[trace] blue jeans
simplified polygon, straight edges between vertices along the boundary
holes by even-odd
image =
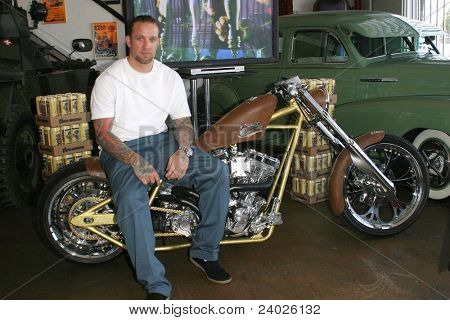
[[[150,214],[148,190],[149,186],[142,183],[136,176],[131,166],[116,159],[102,150],[100,157],[100,161],[107,175],[113,194],[113,200],[117,209],[117,218],[118,224],[124,236],[129,256],[136,271],[137,279],[148,291],[170,296],[171,286],[165,275],[165,268],[155,256],[155,239]],[[201,219],[192,240],[192,245],[190,251],[192,257],[208,260],[218,260],[219,243],[223,236],[224,228],[229,202],[229,174],[227,165],[218,159],[196,148],[193,148],[194,154],[190,159],[186,174],[181,180],[169,180],[168,182],[177,185],[193,185],[200,196],[199,203]],[[126,145],[145,159],[156,169],[160,177],[163,178],[169,157],[179,148],[172,134],[165,132],[159,134],[125,142]]]

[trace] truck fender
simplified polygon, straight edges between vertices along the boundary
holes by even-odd
[[[344,180],[346,173],[347,169],[352,162],[349,150],[345,149],[340,152],[333,166],[329,181],[330,203],[331,208],[334,214],[337,216],[341,215],[344,211],[344,198],[343,194],[344,186]],[[355,142],[363,149],[370,145],[371,145],[380,141],[384,138],[385,134],[383,131],[373,131],[360,136],[355,139]]]

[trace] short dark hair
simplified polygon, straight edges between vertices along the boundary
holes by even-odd
[[[135,23],[141,22],[144,23],[150,23],[156,25],[158,28],[159,31],[159,27],[158,22],[156,19],[149,15],[142,15],[134,17],[130,22],[129,22],[126,35],[131,36]]]

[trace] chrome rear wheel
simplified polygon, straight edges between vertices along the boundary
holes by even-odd
[[[101,178],[90,176],[84,171],[84,161],[60,169],[44,190],[40,202],[40,222],[43,232],[51,247],[65,257],[76,262],[89,263],[99,263],[107,261],[122,253],[122,249],[86,229],[74,226],[69,222],[72,218],[84,212],[101,201],[111,196],[111,192],[107,181]],[[122,242],[122,235],[117,225],[109,225],[107,226],[97,226],[98,230],[117,240]],[[114,208],[111,204],[98,210],[96,214],[104,214],[113,213]]]

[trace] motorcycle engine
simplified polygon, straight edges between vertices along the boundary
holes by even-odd
[[[262,184],[268,181],[270,186],[273,177],[280,163],[278,159],[259,152],[252,149],[248,149],[244,151],[240,151],[234,146],[227,149],[219,149],[213,154],[229,165],[231,187],[238,185],[245,187],[247,185]],[[230,193],[229,213],[226,224],[226,230],[231,233],[238,235],[247,235],[256,234],[266,227],[265,219],[261,219],[260,214],[261,209],[266,205],[266,200],[258,194],[261,191],[243,190]]]
[[[218,149],[213,152],[213,155],[229,165],[231,190],[228,214],[225,229],[226,234],[235,236],[257,234],[267,227],[268,219],[261,212],[266,203],[265,198],[261,196],[259,190],[251,190],[252,187],[266,183],[268,189],[272,184],[272,179],[280,163],[278,159],[251,149],[240,151],[234,146],[229,148]],[[176,233],[188,237],[192,236],[199,221],[197,214],[198,208],[190,207],[186,203],[196,205],[195,197],[190,197],[188,189],[176,187],[164,181],[160,189],[160,196],[156,199],[156,203],[152,210],[152,221],[155,232]]]
[[[173,186],[169,183],[163,182],[163,183],[160,189],[160,196],[155,201],[155,206],[152,206],[151,212],[153,228],[155,232],[176,233],[188,237],[192,237],[199,220],[198,216],[194,210],[188,206],[184,205],[174,197],[171,195]]]

